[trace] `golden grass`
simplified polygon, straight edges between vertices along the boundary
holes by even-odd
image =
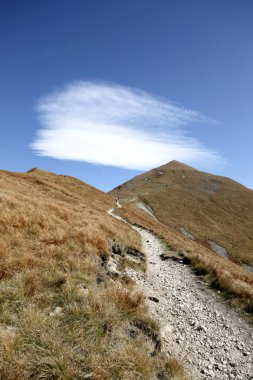
[[[112,206],[113,202],[111,198],[101,192],[70,177],[58,176],[40,171],[36,171],[28,174],[19,174],[0,172],[0,211],[1,215],[0,224],[0,255],[1,259],[0,278],[8,277],[20,270],[32,268],[41,265],[41,258],[57,260],[59,256],[66,255],[64,265],[68,265],[68,257],[70,252],[78,257],[86,252],[98,253],[102,251],[107,252],[110,247],[110,243],[114,237],[120,243],[126,242],[131,246],[141,250],[139,235],[122,222],[121,228],[117,228],[119,223],[106,213],[107,209]]]
[[[71,177],[59,176],[38,170],[26,174],[16,173],[0,172],[0,380],[56,379],[63,380],[82,379],[90,374],[92,379],[154,379],[160,372],[164,379],[183,379],[182,369],[178,363],[157,352],[155,356],[150,355],[153,349],[153,342],[141,329],[134,339],[128,332],[135,321],[151,328],[159,335],[158,326],[148,317],[143,294],[139,293],[131,282],[127,285],[121,278],[112,280],[104,267],[102,257],[110,257],[112,244],[116,244],[123,249],[127,246],[141,251],[141,241],[138,233],[125,224],[115,220],[106,212],[115,203],[111,197]],[[129,264],[127,259],[122,258],[118,265],[125,266]]]

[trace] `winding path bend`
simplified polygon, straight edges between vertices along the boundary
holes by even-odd
[[[155,235],[141,228],[133,226],[141,235],[143,242],[143,249],[147,256],[148,268],[147,273],[131,272],[134,278],[147,297],[147,302],[152,316],[159,322],[161,329],[163,351],[167,352],[180,360],[191,375],[192,380],[214,379],[221,380],[253,380],[253,329],[240,316],[237,312],[227,305],[227,303],[196,276],[189,267],[177,261],[168,260],[163,262],[159,256],[164,252],[164,247]],[[114,208],[108,211],[110,215],[126,223],[120,216],[114,214]],[[156,297],[160,302],[151,301],[149,297]]]

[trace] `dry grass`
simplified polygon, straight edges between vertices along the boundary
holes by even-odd
[[[198,171],[186,165],[173,161],[172,162],[136,177],[115,189],[110,193],[120,195],[121,202],[135,197],[151,206],[156,216],[162,223],[179,231],[180,227],[183,227],[192,234],[197,242],[210,249],[209,239],[226,248],[230,259],[236,263],[245,263],[253,266],[253,191],[230,179],[209,174]]]
[[[163,379],[183,379],[181,367],[173,359],[163,357],[158,351],[154,357],[150,355],[153,350],[153,342],[141,329],[134,338],[128,333],[136,321],[150,328],[159,336],[158,327],[150,319],[146,309],[143,295],[136,291],[133,284],[126,285],[120,278],[112,280],[104,267],[102,257],[110,257],[113,240],[121,247],[127,246],[137,250],[142,249],[139,235],[125,224],[117,221],[107,214],[107,210],[113,205],[113,198],[71,177],[59,176],[38,170],[24,174],[0,172],[0,349],[0,380],[60,379],[62,380],[81,379],[90,374],[92,379],[152,379],[161,374]],[[121,265],[128,265],[126,260]]]
[[[253,274],[245,271],[242,267],[225,258],[221,258],[208,249],[197,243],[183,236],[179,233],[154,219],[141,210],[137,210],[134,206],[128,205],[128,206],[117,210],[120,214],[131,222],[142,226],[147,229],[151,230],[164,240],[173,250],[180,252],[186,257],[188,258],[192,265],[200,271],[206,271],[209,275],[209,280],[216,288],[224,291],[232,296],[236,299],[241,302],[246,311],[252,313],[253,309]]]

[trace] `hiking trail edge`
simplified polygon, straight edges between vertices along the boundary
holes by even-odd
[[[142,236],[143,249],[147,256],[148,269],[145,274],[131,270],[131,275],[135,280],[138,287],[145,293],[151,316],[158,321],[161,327],[162,343],[162,351],[169,353],[180,361],[193,380],[211,379],[226,380],[253,380],[253,331],[246,321],[219,296],[197,277],[188,266],[179,261],[168,260],[164,261],[159,256],[165,252],[165,248],[155,235],[139,227],[132,226]],[[126,223],[124,219],[114,213],[114,209],[110,209],[108,213],[117,219]],[[159,302],[152,301],[148,297],[155,297]]]

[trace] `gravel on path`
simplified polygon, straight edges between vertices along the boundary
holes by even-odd
[[[189,266],[183,264],[183,262],[170,260],[163,261],[160,256],[166,249],[155,235],[139,227],[133,227],[141,234],[143,241],[143,249],[147,256],[148,268],[146,274],[130,271],[130,275],[135,278],[137,284],[145,293],[151,316],[158,321],[161,327],[162,343],[162,349],[181,361],[193,380],[213,379],[222,380],[253,380],[253,329],[240,315],[193,273]],[[116,215],[110,209],[112,217]]]

